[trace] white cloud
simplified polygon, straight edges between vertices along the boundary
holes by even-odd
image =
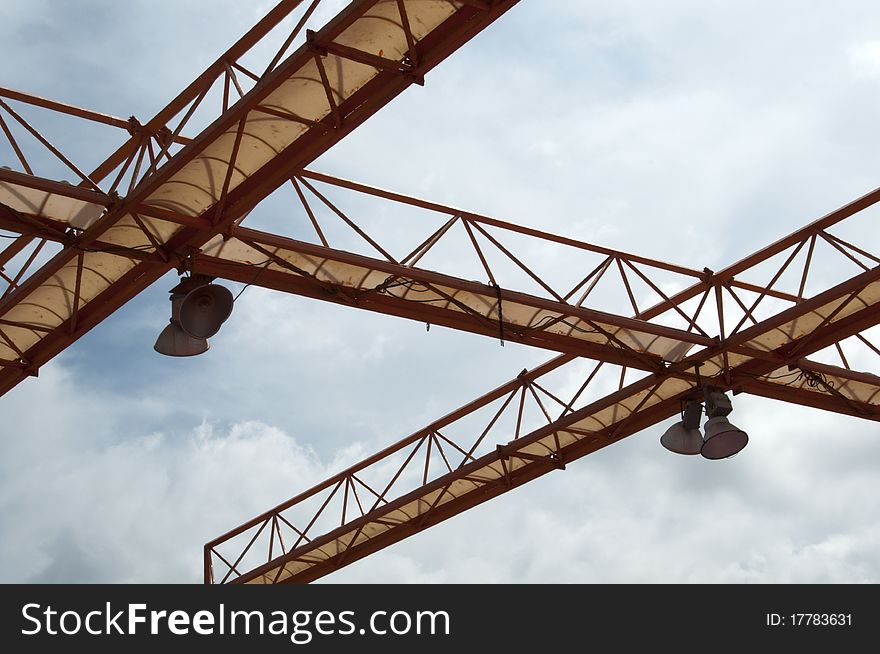
[[[221,426],[205,422],[162,433],[145,433],[129,421],[133,402],[122,394],[114,398],[116,405],[108,405],[108,396],[76,392],[70,378],[55,371],[46,375],[38,390],[35,384],[6,416],[7,424],[20,425],[19,433],[40,434],[39,429],[51,430],[52,448],[34,448],[29,438],[7,446],[2,468],[4,479],[0,516],[6,527],[0,557],[7,566],[3,578],[8,581],[199,581],[201,553],[199,545],[252,516],[254,506],[273,506],[304,486],[312,485],[365,453],[354,442],[325,464],[312,449],[277,429],[254,421]],[[55,418],[32,420],[28,408],[51,402]],[[102,414],[102,422],[86,417]]]
[[[868,41],[851,47],[849,50],[850,61],[857,74],[861,76],[875,78],[880,77],[880,41]]]

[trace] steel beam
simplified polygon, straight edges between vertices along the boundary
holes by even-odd
[[[278,156],[228,194],[221,207],[216,203],[201,215],[213,225],[207,229],[184,227],[163,245],[169,251],[194,250],[244,216],[260,201],[288,179],[293,172],[304,167],[343,138],[412,84],[414,79],[386,71],[379,73],[338,107],[345,123],[337,130],[328,116],[323,129],[311,128]],[[81,237],[84,243],[96,241],[124,215],[142,205],[143,200],[196,156],[207,145],[234,126],[270,92],[284,82],[289,74],[313,56],[310,46],[304,44],[285,61],[272,70],[243,98],[135,189],[131,194],[89,228]],[[149,261],[139,263],[79,310],[76,329],[65,322],[27,351],[24,357],[34,369],[44,364],[148,286],[174,267],[173,262]],[[428,72],[515,5],[517,0],[495,3],[488,13],[464,6],[418,43],[420,75]],[[67,247],[0,302],[0,315],[79,256]],[[376,0],[355,0],[316,34],[318,43],[332,40],[373,6]],[[27,376],[16,368],[1,368],[0,373],[0,394],[6,393]],[[172,116],[187,104],[181,100],[150,122],[164,122],[165,114]],[[100,171],[105,174],[114,169],[113,165]],[[192,92],[188,91],[179,96],[184,99]]]

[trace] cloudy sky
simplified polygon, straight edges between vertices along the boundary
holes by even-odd
[[[524,0],[509,14],[316,163],[314,168],[564,234],[698,268],[718,269],[877,186],[876,116],[880,113],[880,6],[871,1],[820,2],[756,1]],[[189,360],[164,359],[151,350],[152,341],[167,320],[169,275],[0,401],[0,582],[200,582],[203,543],[546,359],[548,354],[465,334],[249,288],[207,355]],[[879,435],[876,424],[742,395],[735,399],[735,422],[751,434],[750,446],[733,460],[718,462],[673,457],[656,444],[664,426],[652,428],[334,574],[328,582],[876,582],[880,579]],[[0,53],[6,63],[1,84],[125,117],[135,114],[144,122],[268,10],[272,3],[223,0],[5,0],[0,6]],[[122,138],[65,129],[45,118],[45,129],[86,162],[99,162]],[[253,215],[253,225],[284,229],[284,199],[274,197]]]

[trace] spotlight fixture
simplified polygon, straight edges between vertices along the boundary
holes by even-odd
[[[660,439],[661,445],[668,450],[677,454],[690,455],[702,454],[705,459],[716,460],[730,457],[742,450],[748,444],[748,435],[742,430],[731,424],[727,418],[732,411],[732,403],[725,393],[710,387],[703,387],[704,403],[702,404],[697,400],[688,400],[684,408],[682,420],[669,427]],[[698,426],[704,407],[707,418],[702,434]]]
[[[727,395],[722,392],[707,388],[705,392],[706,415],[708,419],[704,426],[704,441],[701,453],[704,458],[715,460],[730,457],[742,450],[748,444],[748,434],[731,424],[727,417],[732,411],[732,404]]]
[[[660,438],[661,445],[671,452],[684,455],[699,455],[703,446],[703,436],[699,429],[700,419],[702,415],[702,405],[696,401],[689,401],[685,406],[682,420],[671,426]]]
[[[179,284],[170,291],[171,295],[172,313],[169,325],[164,328],[154,345],[154,349],[162,355],[181,357],[192,356],[204,353],[210,347],[207,339],[215,334],[231,313],[233,305],[232,293],[224,287],[212,283],[212,278],[201,276],[192,276],[181,280]]]

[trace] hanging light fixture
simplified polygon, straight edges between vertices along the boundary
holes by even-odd
[[[224,287],[212,283],[212,278],[201,276],[193,276],[183,279],[171,292],[172,315],[169,324],[163,329],[153,348],[162,355],[180,357],[193,356],[204,353],[210,347],[207,339],[215,334],[231,313],[233,305],[232,293]]]
[[[685,406],[682,420],[669,427],[659,440],[662,446],[671,452],[684,455],[699,455],[703,446],[703,437],[699,427],[700,419],[702,415],[702,405],[697,401],[689,401]]]
[[[715,460],[731,457],[743,449],[748,444],[748,434],[730,423],[727,417],[732,411],[732,403],[725,393],[710,387],[703,387],[704,403],[693,399],[686,402],[681,420],[667,429],[660,439],[661,445],[668,450],[677,454],[690,455],[702,454],[703,458]],[[698,426],[705,406],[707,419],[702,433]]]
[[[704,426],[704,440],[701,453],[704,458],[715,460],[731,457],[743,449],[748,443],[748,434],[730,423],[727,417],[732,411],[732,403],[725,393],[707,388],[705,394],[706,415],[708,419]]]

